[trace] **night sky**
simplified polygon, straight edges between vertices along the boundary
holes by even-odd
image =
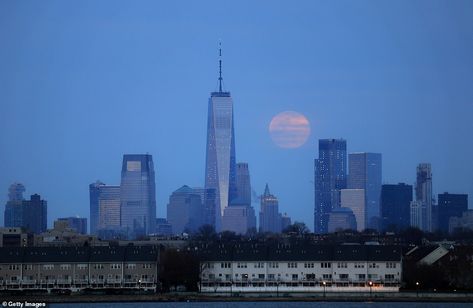
[[[169,195],[182,185],[203,186],[204,176],[208,97],[218,86],[218,42],[222,41],[224,89],[233,93],[237,162],[248,162],[253,189],[259,194],[263,193],[265,182],[279,199],[281,211],[313,228],[313,159],[317,157],[317,140],[321,138],[345,138],[349,152],[380,152],[383,156],[383,183],[414,183],[417,163],[432,163],[434,193],[468,193],[471,207],[473,191],[473,1],[257,1],[118,1],[0,1],[0,183],[1,225],[9,185],[17,180],[26,186],[26,195],[40,193],[48,202],[48,221],[65,216],[89,217],[89,184],[99,179],[108,184],[119,184],[122,156],[126,153],[151,153],[155,162],[158,217],[165,217]],[[307,142],[299,148],[286,149],[275,146],[267,130],[273,116],[288,109],[303,114],[310,121],[311,133]]]

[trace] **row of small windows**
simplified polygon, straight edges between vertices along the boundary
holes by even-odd
[[[59,270],[70,270],[73,266],[70,264],[59,264]],[[43,264],[42,266],[43,270],[52,270],[55,268],[55,264]],[[7,266],[9,270],[20,270],[20,264],[11,264]],[[105,269],[106,264],[92,264],[93,269]],[[84,270],[88,268],[88,264],[77,264],[76,267],[79,270]],[[109,267],[111,269],[121,269],[122,265],[118,263],[116,264],[110,264]],[[144,269],[152,269],[154,265],[145,263],[140,266]],[[24,270],[33,270],[33,264],[27,264],[22,266]],[[136,264],[125,264],[125,269],[136,269]],[[1,266],[0,269],[1,271]]]
[[[315,268],[317,264],[316,262],[304,262],[303,264],[304,268]],[[348,268],[349,262],[337,262],[336,264],[337,268]],[[321,262],[320,265],[321,268],[332,268],[332,262]],[[220,266],[222,268],[232,268],[232,262],[222,262]],[[244,262],[239,262],[235,264],[237,268],[248,268],[248,264]],[[268,268],[279,268],[279,262],[268,262]],[[298,268],[299,262],[288,262],[287,265],[288,268]],[[256,268],[265,268],[265,262],[257,262],[252,265]],[[386,262],[386,268],[397,268],[397,264],[394,262]],[[353,268],[365,268],[365,263],[354,263]],[[369,263],[368,266],[370,268],[379,268],[380,263]],[[214,268],[214,265],[211,263],[207,263],[207,268]]]

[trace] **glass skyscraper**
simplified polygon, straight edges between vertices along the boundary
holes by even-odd
[[[314,160],[314,177],[315,195],[314,218],[314,233],[328,233],[328,223],[329,213],[335,208],[340,207],[340,190],[345,189],[347,185],[346,148],[346,141],[342,139],[321,139],[319,142],[319,158]]]
[[[121,227],[125,229],[129,238],[134,238],[155,232],[156,218],[155,180],[154,167],[152,157],[150,154],[126,154],[123,158],[121,177],[120,193],[121,205]]]
[[[207,135],[206,154],[205,185],[205,189],[215,189],[216,194],[215,217],[215,222],[213,224],[218,232],[221,228],[221,218],[225,209],[236,196],[236,168],[235,145],[233,111],[233,102],[229,92],[223,92],[222,87],[221,60],[219,60],[220,65],[219,88],[219,92],[212,92],[209,100],[208,109]]]
[[[365,225],[361,227],[358,223],[358,228],[362,230],[368,228],[380,230],[381,224],[380,202],[382,181],[382,156],[378,153],[350,153],[348,159],[349,170],[348,179],[348,189],[364,189],[365,193]]]

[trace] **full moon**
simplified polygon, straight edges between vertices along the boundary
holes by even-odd
[[[284,148],[297,148],[305,144],[310,134],[310,124],[307,118],[302,114],[292,111],[284,111],[273,117],[269,125],[269,133],[274,143],[278,146]]]

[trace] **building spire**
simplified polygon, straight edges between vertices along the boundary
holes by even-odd
[[[222,55],[221,42],[219,42],[219,79],[218,77],[219,83],[219,91],[221,94],[222,90],[222,79],[223,81],[222,74]]]
[[[264,194],[264,196],[269,196],[270,194],[269,187],[267,183],[266,184]]]

